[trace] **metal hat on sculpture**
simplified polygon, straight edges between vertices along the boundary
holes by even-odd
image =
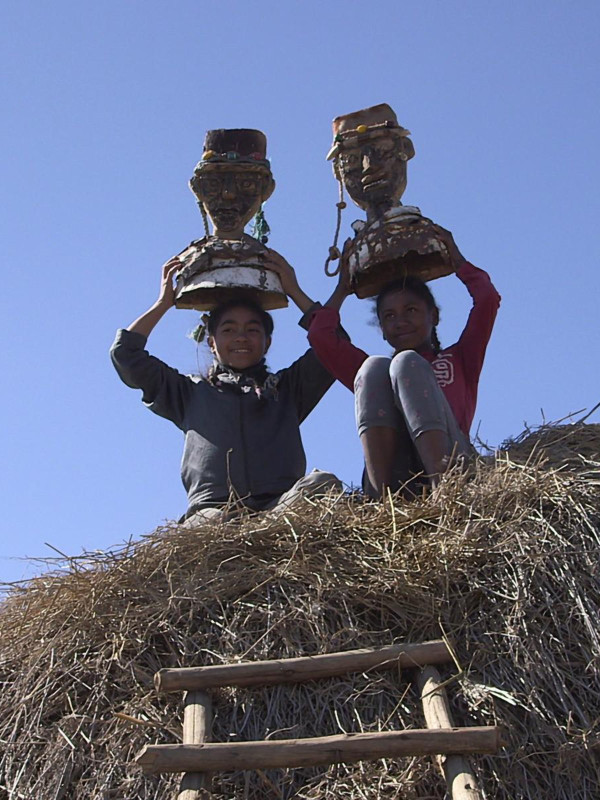
[[[386,283],[408,274],[429,280],[449,274],[455,270],[447,249],[439,238],[435,224],[423,215],[417,207],[402,205],[400,201],[407,185],[407,163],[415,154],[409,131],[398,124],[396,115],[389,105],[381,104],[349,114],[336,117],[333,122],[334,142],[327,158],[333,161],[334,174],[340,184],[340,199],[335,240],[326,263],[327,273],[329,263],[341,257],[349,264],[352,288],[359,298],[369,297],[379,293]],[[341,211],[346,205],[343,199],[343,186],[358,206],[367,212],[367,220],[353,223],[355,238],[347,240],[341,254],[336,246],[341,222]]]
[[[206,234],[204,238],[194,241],[178,255],[183,267],[177,274],[176,291],[176,304],[177,308],[211,309],[243,290],[248,290],[264,309],[282,308],[288,305],[278,275],[264,267],[268,227],[262,211],[262,205],[272,194],[275,184],[266,155],[266,137],[261,131],[249,129],[221,129],[207,131],[202,159],[197,165],[189,182],[202,214]],[[255,217],[254,236],[247,235],[243,229]],[[213,234],[209,233],[207,216],[213,224]]]

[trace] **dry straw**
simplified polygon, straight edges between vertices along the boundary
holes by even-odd
[[[158,668],[294,656],[447,636],[455,643],[458,665],[445,672],[456,725],[503,724],[509,729],[510,745],[500,756],[476,759],[476,768],[488,799],[580,800],[598,798],[600,783],[600,425],[579,425],[545,429],[517,442],[493,464],[481,463],[474,478],[451,473],[432,497],[409,503],[361,504],[345,496],[309,503],[279,519],[257,516],[224,525],[207,524],[192,532],[170,525],[116,552],[87,554],[10,591],[0,610],[0,798],[19,800],[174,800],[178,777],[147,778],[130,762],[145,743],[177,743],[181,734],[181,696],[154,694],[151,677]],[[215,741],[286,738],[423,726],[412,673],[374,673],[301,685],[260,690],[221,690],[215,697]],[[308,770],[230,773],[213,777],[215,798],[445,798],[444,785],[432,763],[425,758]]]

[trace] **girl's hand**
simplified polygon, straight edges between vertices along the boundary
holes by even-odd
[[[287,296],[294,302],[303,313],[306,313],[314,304],[313,300],[300,288],[294,270],[284,258],[277,252],[269,249],[263,265],[277,274],[280,279],[282,287]]]
[[[273,250],[267,249],[267,256],[264,261],[264,266],[278,275],[284,292],[293,299],[300,289],[294,269],[291,266],[280,254]]]
[[[351,287],[349,264],[347,259],[342,256],[340,260],[339,276],[337,285],[329,299],[324,303],[328,307],[339,311],[345,300],[353,291]]]
[[[183,265],[176,256],[165,263],[162,268],[160,291],[157,301],[145,312],[132,323],[128,326],[128,330],[132,332],[138,333],[146,337],[150,335],[156,325],[167,311],[175,304],[175,292],[173,282],[174,277],[177,271],[181,269]]]
[[[454,240],[453,235],[451,232],[438,225],[435,225],[439,238],[446,247],[450,256],[453,265],[455,269],[460,268],[466,261],[466,260],[458,248]]]
[[[175,291],[173,282],[175,275],[183,266],[178,257],[173,257],[166,262],[162,267],[162,272],[159,296],[157,304],[163,308],[167,309],[172,307],[175,302]]]

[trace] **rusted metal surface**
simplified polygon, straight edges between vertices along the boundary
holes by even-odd
[[[372,223],[359,221],[354,223],[355,237],[346,241],[342,256],[349,264],[352,287],[359,299],[377,295],[386,283],[411,274],[427,281],[450,274],[455,268],[446,247],[440,240],[433,222],[422,215],[417,207],[397,205]]]
[[[287,299],[277,275],[263,266],[267,251],[266,247],[251,236],[243,234],[241,240],[224,240],[213,236],[194,241],[178,256],[182,263],[182,269],[178,274],[176,286],[176,308],[209,310],[241,291],[249,292],[266,310],[287,307]]]

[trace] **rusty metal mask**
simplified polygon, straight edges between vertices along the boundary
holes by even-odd
[[[339,258],[349,266],[351,287],[359,298],[376,295],[386,283],[407,274],[415,274],[425,281],[448,274],[454,269],[451,258],[432,221],[422,215],[417,207],[401,205],[400,200],[407,186],[407,163],[415,154],[409,131],[399,125],[395,112],[388,104],[380,104],[333,119],[333,144],[327,158],[333,161],[334,174],[356,204],[367,212],[367,222],[357,221],[353,224],[355,237],[347,240],[341,253],[337,245],[341,222],[341,211],[345,206],[341,187],[336,232],[325,266],[327,275],[337,274],[329,270],[329,264]]]
[[[399,201],[405,191],[407,183],[407,163],[408,157],[405,147],[405,140],[391,131],[386,135],[373,135],[368,133],[354,137],[341,145],[335,166],[339,172],[339,176],[352,200],[361,208],[368,211],[386,210]]]
[[[287,299],[277,275],[264,264],[270,253],[266,247],[268,228],[261,207],[276,187],[266,155],[266,136],[256,129],[216,129],[207,131],[201,161],[197,164],[189,184],[199,204],[205,227],[205,237],[194,241],[177,255],[183,267],[177,274],[176,305],[180,308],[210,309],[241,292],[250,294],[264,308],[278,308],[287,306]],[[254,236],[246,235],[244,228],[255,217]],[[207,217],[213,222],[213,235],[209,231]]]
[[[240,239],[245,227],[272,193],[275,185],[269,169],[263,166],[246,163],[211,163],[201,162],[189,184],[197,198],[203,205],[214,226],[214,236],[225,239]]]

